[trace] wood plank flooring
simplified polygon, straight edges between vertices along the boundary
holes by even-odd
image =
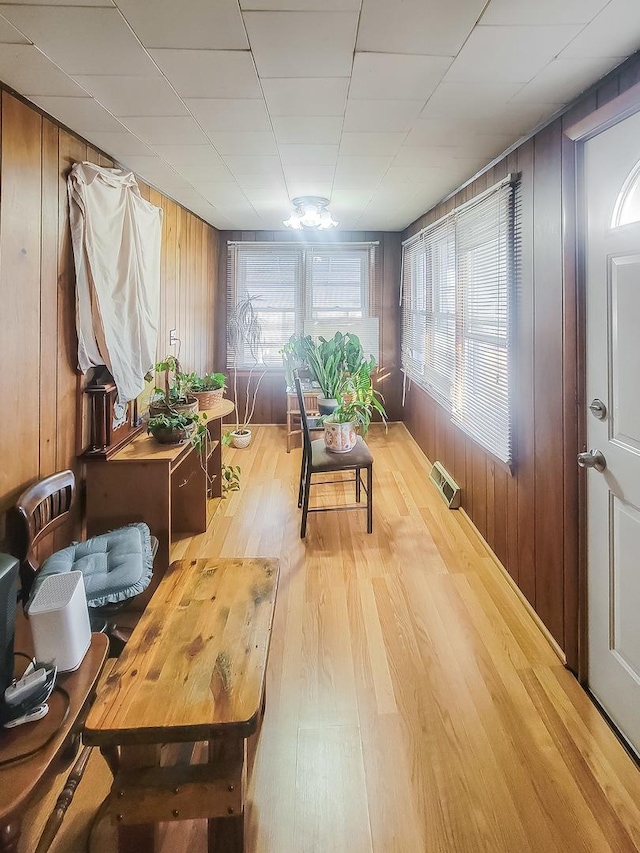
[[[429,464],[402,425],[393,423],[388,432],[373,427],[369,441],[374,453],[374,534],[366,535],[366,513],[312,514],[305,542],[299,539],[300,514],[296,506],[299,450],[286,455],[284,428],[260,427],[249,450],[225,451],[227,461],[242,466],[242,490],[220,504],[208,533],[179,541],[174,556],[278,556],[282,564],[268,678],[267,711],[254,754],[246,820],[248,853],[481,853],[624,853],[640,849],[640,774],[573,676],[564,668],[462,513],[447,510],[428,481]],[[83,850],[88,825],[108,787],[110,775],[97,752],[52,851],[74,853]],[[206,851],[206,830],[202,822],[164,825],[162,853]],[[31,850],[49,806],[44,800],[29,816],[21,851]],[[97,833],[92,853],[112,853],[108,833]],[[318,500],[329,500],[329,486]]]

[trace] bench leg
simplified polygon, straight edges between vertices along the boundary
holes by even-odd
[[[157,824],[135,824],[133,825],[118,825],[118,853],[152,853],[156,850],[157,834]],[[158,766],[160,756],[160,747],[155,745],[120,746],[120,770],[131,770],[138,768]],[[116,816],[117,821],[117,798],[115,802]],[[113,789],[110,797],[114,797]]]
[[[225,763],[229,760],[237,761],[240,756],[243,761],[243,776],[241,783],[243,790],[242,802],[243,808],[239,814],[230,814],[224,817],[208,818],[208,853],[244,853],[244,794],[246,767],[246,740],[219,738],[209,742],[209,763]]]

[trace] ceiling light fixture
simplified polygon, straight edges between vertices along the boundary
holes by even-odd
[[[305,228],[324,230],[335,228],[338,224],[327,208],[329,200],[322,197],[307,196],[291,199],[294,209],[288,219],[283,221],[284,225],[295,230],[301,230]]]

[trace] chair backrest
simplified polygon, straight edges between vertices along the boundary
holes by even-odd
[[[23,600],[28,596],[39,565],[36,555],[37,545],[68,520],[75,496],[75,477],[70,469],[48,477],[32,485],[21,494],[16,503],[17,516],[22,524],[17,544],[18,556],[21,562],[20,568]]]
[[[302,392],[301,380],[297,374],[294,379],[300,414],[304,447],[304,452],[309,455],[311,451],[311,440],[306,411],[303,390]]]

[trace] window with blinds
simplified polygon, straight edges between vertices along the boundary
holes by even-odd
[[[379,359],[378,320],[373,311],[372,298],[374,278],[375,244],[337,244],[318,246],[287,243],[228,243],[228,312],[233,311],[237,303],[248,296],[256,297],[255,306],[263,333],[261,352],[258,359],[270,367],[281,367],[282,359],[279,351],[293,334],[332,337],[336,331],[358,333],[366,353]],[[255,365],[255,354],[247,351],[238,355],[238,367]],[[233,366],[234,354],[228,350],[228,366]]]
[[[500,460],[512,464],[509,355],[512,302],[518,265],[520,222],[518,196],[514,183],[508,180],[459,208],[404,244],[402,287],[402,364],[408,376],[449,408],[453,422]]]

